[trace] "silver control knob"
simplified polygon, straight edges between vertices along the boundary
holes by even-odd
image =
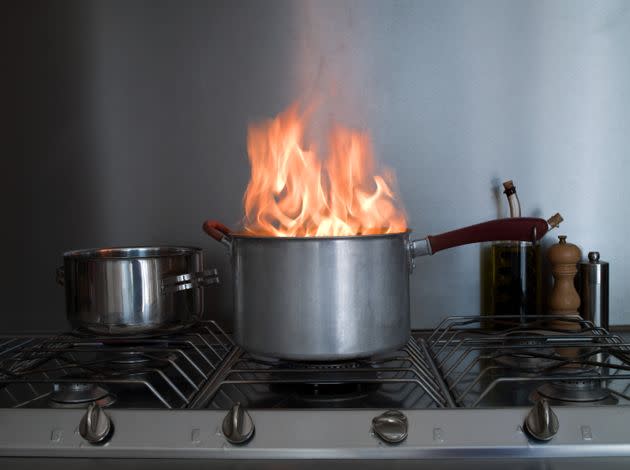
[[[535,405],[529,413],[524,422],[524,428],[534,439],[542,441],[547,441],[553,438],[557,433],[559,429],[559,422],[557,417],[551,408],[548,401],[545,399],[540,399]]]
[[[406,416],[399,411],[394,410],[390,410],[372,419],[372,428],[375,434],[384,442],[393,444],[402,442],[407,438],[408,428],[408,422]]]
[[[113,432],[113,426],[110,418],[100,406],[93,401],[80,421],[79,430],[80,435],[91,444],[100,444],[106,442],[111,436]]]
[[[253,437],[255,431],[255,427],[251,417],[240,403],[238,403],[232,407],[224,419],[222,425],[222,431],[227,441],[233,444],[243,444],[247,442]]]

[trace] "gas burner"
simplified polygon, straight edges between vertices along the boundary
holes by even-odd
[[[286,384],[273,384],[272,389],[276,392],[281,393],[289,397],[293,405],[302,406],[350,407],[358,405],[364,401],[369,394],[378,388],[377,384],[368,383],[340,382],[330,383],[308,383]]]
[[[334,408],[359,406],[368,397],[369,393],[373,392],[378,388],[378,384],[339,380],[330,382],[325,380],[333,379],[334,377],[320,375],[311,379],[307,382],[286,383],[282,382],[270,384],[270,388],[273,392],[281,395],[287,397],[287,402],[294,407],[334,407]]]
[[[363,361],[328,362],[319,363],[311,362],[301,362],[290,361],[286,362],[280,362],[277,367],[282,368],[305,369],[324,371],[329,370],[337,370],[342,369],[349,370],[364,367],[370,367],[370,363]]]
[[[329,362],[324,363],[302,362],[280,362],[268,371],[272,374],[271,390],[287,397],[289,402],[294,406],[301,407],[348,407],[357,406],[365,400],[369,393],[377,389],[378,384],[368,382],[377,378],[378,371],[367,362],[348,361],[335,363]]]
[[[149,333],[138,333],[118,334],[113,335],[109,334],[105,331],[101,332],[93,331],[86,328],[76,328],[69,333],[70,335],[78,338],[102,340],[111,343],[120,342],[118,343],[130,342],[138,340],[154,339],[185,334],[190,330],[195,329],[189,325],[182,325],[177,327],[170,327],[163,330],[159,330]]]
[[[94,402],[101,407],[107,407],[113,404],[116,400],[114,395],[98,384],[90,383],[55,383],[53,386],[53,391],[49,399],[49,405],[54,408],[83,408]]]
[[[618,403],[618,399],[613,396],[609,389],[603,386],[601,380],[591,379],[582,379],[577,377],[565,380],[549,382],[542,385],[533,392],[531,397],[532,401],[536,401],[540,398],[547,398],[551,404],[562,405],[614,405]]]
[[[149,363],[151,359],[140,353],[134,352],[121,352],[116,354],[116,358],[110,362],[119,366],[128,367],[126,366],[134,367],[138,365],[144,366]]]
[[[132,351],[128,352],[116,352],[115,355],[109,363],[113,369],[123,371],[132,374],[136,372],[147,372],[151,369],[161,369],[170,362],[174,362],[177,358],[175,353],[154,353],[148,354]]]
[[[503,342],[505,349],[498,349],[495,361],[500,364],[515,370],[531,371],[550,368],[559,364],[559,359],[553,359],[554,353],[554,347],[547,347],[547,341],[546,337],[549,333],[544,331],[536,330],[520,330],[506,333]],[[527,336],[527,338],[522,338],[522,336]]]
[[[330,362],[324,363],[300,362],[280,362],[271,369],[275,378],[294,379],[298,382],[313,384],[324,384],[329,385],[339,383],[357,382],[363,379],[372,379],[377,377],[378,371],[368,362],[347,361],[335,363]]]

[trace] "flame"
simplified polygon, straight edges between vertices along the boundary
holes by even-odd
[[[344,236],[370,234],[401,233],[407,229],[406,217],[398,198],[391,188],[395,186],[395,176],[387,170],[377,174],[369,135],[337,126],[330,133],[329,154],[323,162],[314,151],[304,148],[303,143],[306,119],[298,113],[298,105],[294,104],[275,118],[249,127],[247,145],[251,169],[251,176],[244,198],[245,217],[244,221],[245,231],[253,235],[291,237]]]

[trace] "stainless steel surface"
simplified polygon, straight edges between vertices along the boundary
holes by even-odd
[[[245,145],[247,123],[275,114],[297,98],[314,95],[327,101],[322,113],[354,128],[371,130],[376,158],[395,171],[411,226],[438,232],[450,228],[455,217],[464,224],[509,214],[503,194],[494,194],[506,176],[515,178],[526,215],[547,214],[559,209],[567,219],[562,228],[584,247],[596,247],[613,266],[610,290],[610,324],[630,324],[627,282],[630,277],[630,219],[624,215],[630,202],[627,188],[630,109],[628,45],[630,41],[630,18],[625,0],[540,0],[533,2],[482,0],[403,1],[345,0],[330,2],[271,0],[264,2],[193,1],[185,8],[173,0],[149,10],[142,2],[58,1],[49,15],[34,15],[28,2],[14,2],[12,21],[3,28],[13,40],[4,41],[6,68],[18,72],[6,77],[7,109],[15,109],[5,157],[4,224],[3,245],[13,247],[4,254],[4,334],[39,328],[54,331],[66,329],[62,292],[49,282],[59,254],[69,247],[173,242],[206,248],[206,265],[218,268],[222,276],[231,276],[223,251],[198,232],[198,221],[210,214],[234,225],[242,216],[242,198],[249,176]],[[480,313],[479,247],[469,246],[420,263],[411,281],[411,323],[413,328],[432,328],[447,315]],[[233,308],[231,287],[206,291],[206,317],[229,325]],[[47,37],[47,54],[42,54],[40,37]],[[32,296],[32,284],[42,291]],[[40,227],[52,228],[44,237]]]
[[[390,444],[397,444],[405,440],[408,434],[408,421],[406,417],[402,412],[395,410],[389,410],[373,418],[372,423],[372,428],[375,434],[383,441]]]
[[[409,304],[409,272],[408,233],[374,236],[323,238],[261,238],[233,236],[231,248],[235,299],[234,325],[235,341],[246,350],[264,356],[298,360],[325,361],[364,357],[399,348],[408,341],[410,333]]]
[[[458,470],[467,469],[504,470],[508,468],[512,470],[591,470],[595,466],[600,470],[627,470],[629,460],[622,457],[596,458],[573,458],[569,457],[550,459],[527,459],[499,458],[495,456],[490,458],[477,458],[473,461],[465,462],[458,458],[392,459],[386,465],[399,470]],[[38,469],[47,470],[82,470],[88,467],[92,470],[198,470],[199,463],[196,459],[174,458],[154,459],[146,458],[138,459],[102,458],[98,459],[80,458],[68,459],[49,457],[38,461]],[[255,458],[237,461],[217,458],[212,461],[212,470],[274,470],[296,468],[303,470],[354,470],[382,470],[384,461],[375,459],[332,459],[318,460],[284,459],[281,463],[276,460]],[[31,470],[33,463],[32,458],[2,458],[1,464],[8,468],[19,470]]]
[[[88,407],[79,424],[79,434],[87,441],[91,444],[102,444],[112,437],[113,429],[111,420],[105,411],[96,403],[92,403]]]
[[[99,459],[129,458],[176,459],[209,459],[238,463],[255,459],[316,461],[376,459],[411,459],[422,465],[435,460],[484,465],[487,460],[523,462],[552,468],[568,459],[585,458],[603,468],[610,462],[630,461],[630,407],[629,346],[623,339],[577,317],[568,318],[581,330],[569,333],[546,329],[546,322],[554,317],[540,316],[523,325],[519,319],[502,317],[451,317],[432,332],[416,332],[402,350],[362,361],[333,364],[294,363],[251,356],[233,344],[214,325],[206,324],[214,334],[197,327],[186,334],[180,332],[160,338],[127,338],[71,337],[39,337],[0,338],[0,404],[0,457],[63,457]],[[56,373],[72,378],[81,362],[71,357],[83,354],[89,344],[110,351],[84,365],[105,388],[115,384],[98,366],[106,356],[118,376],[137,377],[138,354],[151,358],[166,357],[179,350],[184,354],[172,361],[193,380],[193,369],[183,367],[187,357],[200,366],[209,359],[196,391],[192,388],[187,410],[139,409],[120,392],[118,401],[106,411],[116,429],[105,446],[90,445],[76,430],[86,409],[52,409],[8,408],[25,402],[19,396],[39,394],[37,378],[47,374],[48,384],[60,380]],[[558,421],[557,433],[549,443],[538,442],[526,430],[525,422],[539,398],[534,392],[540,383],[572,383],[599,381],[618,400],[551,403]],[[225,432],[226,414],[236,403],[247,407],[247,413],[256,426],[256,437],[243,444],[231,444],[226,437],[234,429],[247,431],[245,416],[230,414]],[[386,445],[375,431],[374,418],[384,414],[391,418],[382,431],[396,433],[403,421],[398,412],[406,417],[407,437],[397,445]],[[533,415],[531,429],[553,431],[556,423],[544,409]],[[481,321],[512,322],[512,327],[497,332],[478,329]],[[604,348],[610,355],[604,364],[592,360]],[[579,348],[580,354],[571,359],[556,352]],[[154,367],[173,380],[177,368]],[[159,381],[146,381],[157,387]],[[302,401],[290,402],[299,395]],[[126,355],[133,346],[135,354]]]
[[[371,434],[371,421],[374,415],[387,410],[362,409],[346,410],[249,410],[257,428],[256,437],[244,445],[231,445],[220,430],[225,414],[224,410],[125,410],[113,409],[107,411],[115,425],[115,433],[105,446],[88,445],[75,430],[84,410],[30,410],[0,409],[0,456],[56,457],[77,458],[227,459],[239,461],[249,459],[273,459],[280,466],[285,459],[316,459],[321,462],[327,459],[376,459],[380,460],[413,459],[421,461],[428,459],[458,459],[460,468],[466,458],[473,464],[485,459],[515,459],[548,465],[557,459],[576,458],[591,458],[601,462],[608,458],[625,457],[630,463],[630,445],[627,437],[630,430],[630,407],[607,406],[603,407],[559,407],[556,412],[561,425],[555,438],[549,443],[537,443],[520,428],[530,408],[466,409],[429,409],[404,411],[410,425],[407,439],[398,445],[386,445]]]
[[[245,408],[239,403],[237,403],[231,408],[225,417],[222,424],[222,432],[228,442],[237,445],[244,444],[254,437],[255,427],[251,417]]]
[[[502,470],[508,469],[513,470],[591,470],[595,466],[600,470],[627,470],[629,460],[622,457],[598,458],[574,458],[568,457],[552,459],[523,459],[499,458],[495,456],[491,458],[477,458],[472,461],[463,463],[460,458],[392,459],[386,465],[399,470],[456,470],[469,469]],[[138,459],[102,458],[98,459],[78,458],[68,459],[49,457],[38,461],[38,469],[47,470],[82,470],[87,467],[93,470],[198,470],[199,462],[194,459],[176,458],[153,459],[147,458]],[[284,459],[281,463],[276,460],[255,458],[237,461],[217,458],[212,461],[212,470],[274,470],[296,468],[303,470],[354,470],[382,470],[384,461],[375,459],[332,459],[316,460]],[[3,458],[0,463],[11,469],[20,470],[31,470],[33,463],[31,458],[10,458]]]
[[[599,252],[588,252],[588,260],[579,264],[580,288],[580,294],[581,304],[579,309],[582,317],[586,320],[592,321],[596,325],[606,329],[610,328],[609,327],[609,262],[601,261]]]
[[[538,400],[525,419],[524,424],[524,428],[534,439],[541,441],[549,441],[558,433],[559,427],[559,422],[557,416],[546,399]]]
[[[204,286],[218,282],[217,270],[203,271],[203,254],[200,248],[164,246],[150,247],[105,248],[64,252],[63,282],[66,295],[66,308],[69,321],[73,326],[102,334],[124,335],[152,333],[185,327],[201,319],[203,312]]]

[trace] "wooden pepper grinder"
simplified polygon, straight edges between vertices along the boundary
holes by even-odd
[[[553,288],[550,296],[549,305],[550,313],[554,315],[578,315],[578,309],[580,305],[580,297],[574,286],[574,278],[577,272],[577,264],[581,258],[581,251],[576,245],[566,242],[566,235],[559,235],[559,242],[551,247],[548,252],[547,256],[552,265],[552,273],[555,280]],[[562,329],[572,331],[580,330],[580,325],[573,322],[566,322],[555,320],[551,322],[552,328]]]

